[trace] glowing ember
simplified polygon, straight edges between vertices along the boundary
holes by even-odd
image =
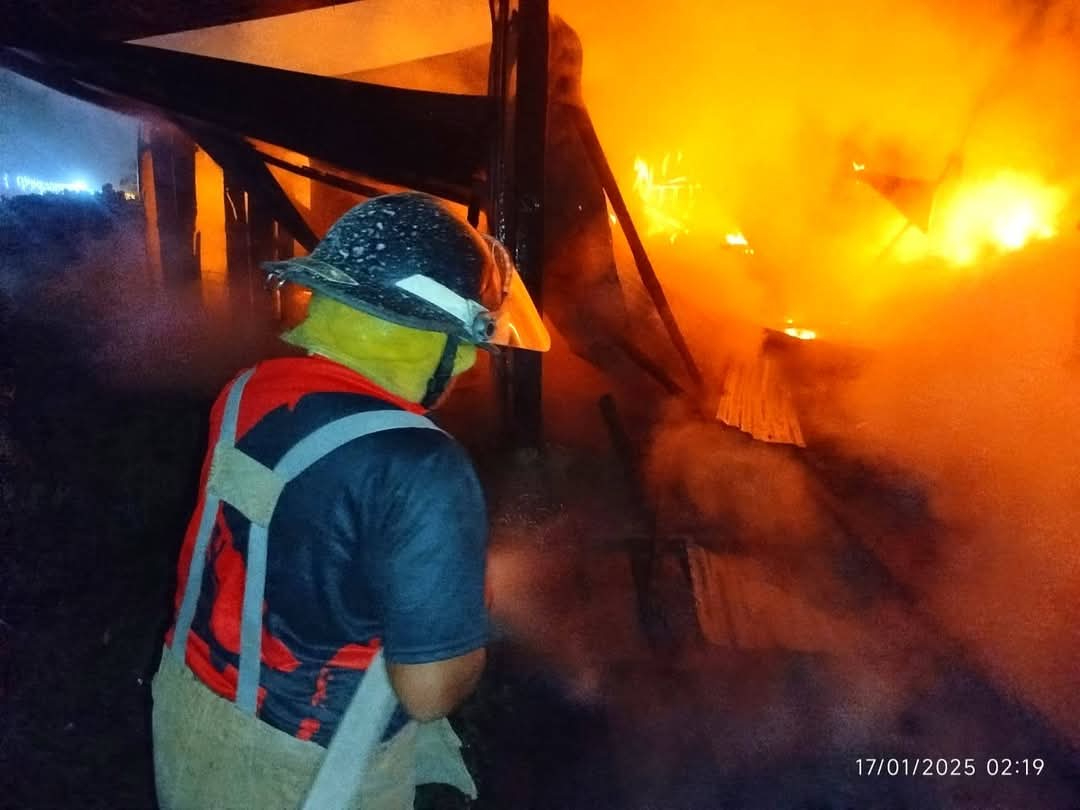
[[[813,340],[817,338],[817,331],[796,326],[796,319],[789,317],[785,319],[786,327],[782,330],[785,335],[801,340]]]
[[[753,255],[755,251],[750,245],[746,237],[740,232],[726,234],[725,239],[726,244],[734,248],[742,248],[742,252],[748,255]]]
[[[689,221],[700,185],[691,183],[686,176],[674,173],[682,160],[682,153],[677,153],[674,158],[669,154],[664,156],[658,171],[639,156],[635,160],[634,167],[635,177],[633,188],[641,200],[645,221],[646,236],[665,235],[673,243],[679,235],[689,233]]]

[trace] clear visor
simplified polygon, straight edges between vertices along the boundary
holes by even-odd
[[[513,260],[505,246],[491,236],[483,235],[493,257],[488,274],[482,283],[480,302],[492,316],[494,329],[487,343],[502,346],[546,352],[550,349],[551,339],[543,320],[516,270]]]

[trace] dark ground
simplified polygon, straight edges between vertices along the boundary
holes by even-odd
[[[833,691],[822,656],[707,649],[693,643],[650,650],[633,626],[633,600],[624,557],[586,557],[573,536],[566,545],[549,539],[537,552],[560,557],[554,569],[536,568],[536,578],[571,572],[570,579],[537,585],[549,595],[528,607],[541,631],[500,639],[481,688],[457,718],[482,793],[474,808],[617,808],[663,810],[682,808],[1080,808],[1080,762],[1048,723],[1006,696],[961,659],[935,660],[934,673],[898,699],[903,710],[868,736],[839,734],[848,698]],[[154,807],[148,729],[149,685],[172,593],[174,561],[204,447],[208,392],[117,387],[95,370],[93,327],[67,318],[57,299],[40,291],[86,258],[120,250],[126,214],[92,212],[84,222],[44,209],[15,223],[0,219],[3,365],[0,369],[0,461],[4,488],[0,567],[0,807]],[[987,757],[1038,755],[1047,761],[1042,776],[923,778],[858,777],[857,758],[882,756],[971,756],[982,766]],[[562,466],[565,490],[582,477],[617,510],[627,496],[601,474],[606,460],[571,456]],[[594,513],[574,523],[578,533],[619,522]],[[447,809],[465,805],[446,794],[430,793],[426,806]],[[559,587],[588,607],[567,618]],[[678,566],[661,574],[674,582],[665,610],[679,601]]]

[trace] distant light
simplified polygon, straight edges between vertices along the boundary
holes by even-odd
[[[79,193],[86,193],[90,192],[90,186],[85,179],[76,179],[67,183],[47,181],[35,177],[24,175],[16,175],[15,180],[15,187],[24,194],[38,194],[72,192]],[[9,188],[7,177],[5,174],[5,188]]]
[[[852,165],[855,172],[861,172],[865,170],[865,164],[859,163],[853,161]]]

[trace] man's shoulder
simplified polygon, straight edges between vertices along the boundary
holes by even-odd
[[[403,416],[406,412],[400,411],[391,415],[403,417],[387,429],[366,435],[355,441],[343,446],[344,455],[382,459],[388,465],[404,475],[422,473],[429,480],[435,477],[456,477],[473,471],[471,459],[463,446],[452,436],[445,432],[427,417],[416,415]]]

